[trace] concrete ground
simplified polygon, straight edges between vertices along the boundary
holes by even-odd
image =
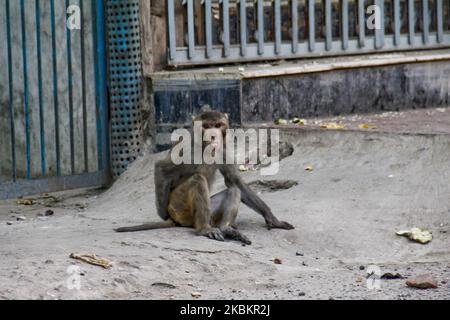
[[[296,230],[265,230],[263,219],[243,205],[238,220],[238,228],[254,242],[250,247],[234,242],[218,242],[195,236],[190,229],[174,229],[125,234],[117,234],[111,230],[118,226],[158,220],[154,209],[153,162],[162,155],[148,155],[141,158],[108,190],[91,189],[55,194],[56,199],[43,196],[36,198],[36,204],[29,206],[17,205],[13,200],[0,203],[0,299],[192,299],[192,292],[200,293],[199,299],[450,299],[450,135],[440,132],[428,132],[352,130],[301,130],[295,129],[284,130],[283,139],[293,142],[295,153],[282,161],[279,174],[274,177],[260,176],[258,172],[242,173],[246,181],[261,179],[296,180],[298,185],[283,191],[258,191],[278,217],[295,225]],[[382,273],[399,273],[406,278],[429,272],[438,282],[438,289],[420,290],[407,287],[404,279],[382,280],[378,285],[366,280],[366,270],[373,267]],[[395,235],[396,231],[418,226],[431,229],[434,237],[431,243],[423,245]],[[113,262],[111,270],[70,259],[70,253],[94,253]],[[47,217],[38,216],[50,208],[55,214]],[[79,280],[80,290],[68,289]],[[215,188],[219,191],[223,184],[220,180]],[[275,264],[273,259],[280,259],[282,264]],[[303,170],[312,165],[313,171]]]

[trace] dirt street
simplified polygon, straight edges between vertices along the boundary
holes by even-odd
[[[55,194],[56,198],[42,197],[32,206],[17,205],[13,200],[0,203],[0,299],[193,299],[192,292],[200,293],[202,299],[450,299],[450,134],[406,134],[360,131],[291,131],[285,133],[282,139],[291,141],[295,148],[294,154],[282,161],[277,177],[260,176],[258,172],[243,173],[246,181],[278,179],[297,181],[291,188],[279,191],[266,187],[259,191],[278,217],[295,225],[295,231],[267,230],[261,217],[243,205],[238,220],[238,228],[254,242],[250,247],[234,242],[218,242],[195,236],[190,229],[175,229],[123,234],[113,232],[114,227],[158,220],[154,207],[153,162],[162,155],[148,155],[138,160],[127,173],[108,190],[82,190]],[[396,235],[396,231],[414,227],[429,228],[433,234],[433,241],[424,245]],[[423,290],[406,287],[406,278],[429,272],[438,283],[438,289]],[[113,268],[106,269],[74,260],[69,257],[71,253],[94,253],[113,262]],[[374,281],[365,279],[368,268],[384,273],[400,273],[405,279]],[[44,216],[50,208],[54,215]],[[218,191],[223,185],[221,180],[216,187]],[[312,171],[303,170],[312,165]],[[79,283],[80,289],[72,288]]]

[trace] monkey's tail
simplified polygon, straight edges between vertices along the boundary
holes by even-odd
[[[149,230],[160,229],[176,227],[176,223],[171,219],[168,219],[168,220],[160,222],[148,223],[140,225],[128,227],[122,227],[115,229],[113,229],[117,232],[132,232]]]

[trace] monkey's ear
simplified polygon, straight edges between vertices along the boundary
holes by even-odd
[[[225,118],[228,120],[229,120],[229,116],[228,113],[224,113]]]

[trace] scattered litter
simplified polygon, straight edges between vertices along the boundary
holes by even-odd
[[[69,258],[71,258],[85,262],[93,265],[100,266],[106,269],[110,269],[112,266],[111,262],[105,259],[98,257],[94,254],[78,254],[72,253]]]
[[[305,167],[305,171],[307,171],[312,172],[314,169],[312,165],[309,165]]]
[[[45,211],[44,216],[50,216],[54,215],[54,211],[52,210],[46,210],[46,213]]]
[[[345,127],[345,125],[336,123],[331,122],[333,123],[326,123],[321,125],[321,128],[328,129],[344,129]]]
[[[391,280],[394,279],[403,279],[403,276],[399,273],[394,273],[386,272],[388,273],[384,273],[381,277],[381,279]]]
[[[224,68],[220,67],[222,68],[217,69],[219,70],[219,72],[223,73],[224,72]]]
[[[18,205],[25,205],[29,206],[30,205],[34,205],[35,203],[36,202],[32,199],[20,199],[22,200],[17,200],[16,203]]]
[[[13,222],[11,221],[7,221],[6,224],[9,225],[13,225]]]
[[[365,266],[362,266],[362,264],[359,268],[359,270],[365,270]]]
[[[26,217],[24,216],[20,216],[16,217],[16,220],[19,221],[25,221],[26,219]]]
[[[438,284],[436,280],[429,274],[423,274],[414,278],[408,279],[405,283],[410,287],[412,287],[420,289],[434,289],[438,288]]]
[[[367,124],[361,124],[357,127],[359,127],[359,129],[377,129],[377,127],[373,125]]]
[[[201,293],[197,292],[192,292],[191,295],[192,297],[197,299],[201,297],[202,296]]]
[[[277,119],[273,122],[277,125],[284,125],[288,124],[288,121],[286,119],[278,118],[280,119]]]
[[[399,236],[403,236],[407,237],[411,240],[424,244],[429,243],[433,238],[431,231],[424,229],[417,228],[413,228],[410,230],[399,231],[395,233]]]
[[[300,252],[296,252],[296,256],[302,256],[303,258],[304,254]]]
[[[275,258],[274,261],[275,264],[281,265],[282,264],[282,260],[278,258]]]
[[[176,289],[176,286],[168,283],[158,282],[156,282],[152,284],[152,286],[159,287],[161,287],[171,289]]]
[[[43,200],[38,202],[45,206],[50,206],[50,207],[55,204],[61,201],[63,199],[57,198],[57,197],[46,194],[41,196],[38,200]]]
[[[243,67],[239,67],[238,70],[240,72],[244,72],[245,70],[245,68]]]
[[[52,196],[48,194],[42,194],[41,196],[34,198],[30,198],[26,199],[18,198],[15,203],[18,205],[24,205],[29,206],[37,204],[39,204],[50,207],[56,203],[61,201],[62,200],[54,196]]]
[[[359,283],[363,282],[364,279],[362,277],[358,277],[356,280],[357,283]]]
[[[292,121],[292,123],[300,125],[304,125],[306,124],[306,120],[304,119],[294,118]]]

